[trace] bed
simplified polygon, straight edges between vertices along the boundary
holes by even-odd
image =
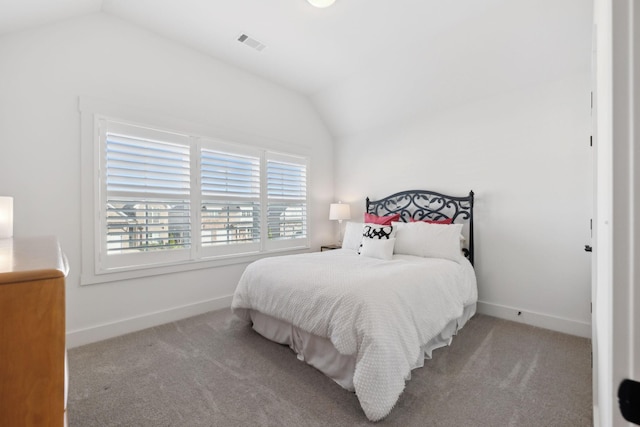
[[[356,393],[365,415],[372,421],[381,420],[391,412],[411,375],[411,370],[423,366],[425,358],[430,358],[434,349],[450,344],[453,337],[475,313],[477,298],[476,278],[474,271],[473,213],[474,193],[461,198],[424,190],[402,191],[376,201],[366,200],[366,219],[383,224],[347,222],[342,249],[312,253],[265,258],[250,264],[242,275],[232,301],[232,312],[251,323],[256,331],[270,340],[290,346],[300,359],[317,368],[341,386]]]

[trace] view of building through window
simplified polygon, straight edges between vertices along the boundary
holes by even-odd
[[[221,244],[226,244],[230,242],[240,243],[247,242],[256,242],[260,240],[260,212],[258,203],[252,203],[244,205],[235,205],[229,204],[220,206],[204,205],[202,207],[201,233],[203,246]]]
[[[191,239],[189,223],[190,219],[190,210],[187,201],[181,204],[141,202],[133,200],[126,201],[120,200],[110,200],[107,206],[107,226],[108,232],[107,249],[109,253],[124,253],[134,251],[141,251],[176,248],[189,248],[191,244]]]
[[[112,201],[107,206],[108,251],[112,253],[124,253],[132,251],[142,251],[177,248],[189,248],[191,244],[190,228],[188,224],[190,219],[190,212],[188,204],[137,203],[133,201]],[[217,208],[206,205],[202,206],[201,233],[202,245],[206,246],[232,243],[255,242],[260,241],[260,213],[259,206],[234,206],[230,204]],[[297,206],[269,206],[275,220],[269,222],[268,235],[270,239],[286,238],[294,236],[302,237],[306,234],[305,219],[306,210],[302,204]]]

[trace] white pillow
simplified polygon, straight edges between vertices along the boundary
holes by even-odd
[[[362,240],[369,238],[369,239],[388,240],[395,237],[395,228],[391,225],[385,225],[369,223],[365,223],[363,227],[362,236]],[[358,253],[361,254],[362,242],[358,249]]]
[[[405,223],[394,223],[393,224],[396,229],[396,241],[394,253],[433,258],[442,258],[457,261],[462,260],[461,242],[460,238],[462,231],[463,224],[432,224],[423,222]]]
[[[364,223],[351,222],[347,222],[345,226],[345,230],[343,239],[342,248],[347,249],[358,250],[362,239],[363,229]]]
[[[396,240],[395,238],[386,239],[382,239],[366,238],[366,237],[362,239],[362,245],[360,249],[360,255],[380,259],[387,260],[391,260],[394,252],[394,247]]]

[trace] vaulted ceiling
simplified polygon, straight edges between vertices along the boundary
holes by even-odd
[[[435,111],[520,87],[589,72],[591,57],[592,1],[585,0],[338,0],[329,8],[319,10],[300,0],[0,0],[0,35],[84,14],[102,12],[124,20],[306,95],[316,107],[332,133],[338,136],[366,130],[424,111]],[[267,46],[259,52],[236,39],[243,33]]]

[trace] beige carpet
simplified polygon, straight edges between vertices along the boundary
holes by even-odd
[[[290,348],[267,341],[225,309],[79,348],[69,350],[70,387],[68,406],[69,427],[110,426],[355,426],[368,424],[355,395],[343,389],[315,369],[297,360]],[[423,368],[415,370],[394,410],[379,425],[408,426],[592,426],[592,402],[589,340],[476,314],[457,336],[450,347],[439,349]]]

